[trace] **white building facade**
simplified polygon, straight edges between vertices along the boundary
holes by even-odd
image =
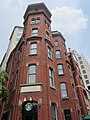
[[[83,55],[80,55],[78,52],[74,50],[73,52],[75,57],[76,57],[76,59],[80,69],[83,81],[86,89],[90,91],[90,65]]]
[[[78,64],[81,74],[84,85],[87,91],[87,96],[89,101],[86,101],[86,105],[87,103],[89,107],[88,108],[88,112],[90,115],[90,65],[83,55],[79,54],[76,50],[73,50],[73,54],[75,59]]]
[[[0,70],[1,71],[5,71],[7,62],[10,55],[14,48],[15,48],[21,37],[23,32],[23,27],[19,26],[15,26],[12,32],[9,40],[9,44],[7,50],[3,59],[1,63]]]

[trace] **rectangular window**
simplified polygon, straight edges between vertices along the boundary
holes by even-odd
[[[32,18],[31,23],[31,24],[35,24],[35,18]]]
[[[32,28],[32,36],[38,36],[38,28],[34,28],[33,30]]]
[[[87,79],[89,77],[86,75],[84,75],[84,78]]]
[[[48,32],[46,30],[46,39],[50,40],[50,36]]]
[[[63,65],[62,64],[58,64],[58,75],[63,75],[64,74]]]
[[[84,73],[86,73],[86,71],[84,70],[81,71]]]
[[[62,46],[65,47],[66,47],[65,44],[65,42],[62,42]]]
[[[72,120],[71,115],[71,111],[69,110],[64,110],[64,116],[65,120]]]
[[[54,75],[53,70],[49,68],[49,75],[50,83],[50,87],[55,87],[54,82]]]
[[[54,103],[51,104],[52,116],[52,120],[57,120],[57,113],[56,104]]]
[[[40,19],[39,16],[36,20],[36,23],[40,23]]]
[[[88,87],[88,90],[90,90],[90,86],[86,86]]]
[[[89,84],[89,80],[86,80],[86,84]]]
[[[65,83],[61,83],[60,85],[61,97],[63,98],[67,98],[68,97],[67,93],[66,84]]]
[[[55,40],[55,46],[58,46],[59,45],[58,40]]]
[[[81,57],[78,57],[79,60],[81,60]]]
[[[28,83],[31,84],[36,82],[36,65],[29,65],[28,68]]]
[[[60,50],[56,50],[56,59],[57,59],[61,58]]]
[[[79,60],[80,64],[84,64],[82,63],[84,62],[80,61]]]
[[[31,43],[30,50],[30,55],[34,55],[37,54],[37,43]]]
[[[84,69],[84,65],[81,65],[81,68]]]
[[[50,47],[48,47],[48,56],[51,60],[52,58],[52,51]]]

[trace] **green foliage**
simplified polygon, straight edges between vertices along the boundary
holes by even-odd
[[[9,75],[5,72],[3,71],[1,72],[0,73],[0,103],[4,102],[7,98],[8,97],[8,93],[9,93],[6,86],[7,86],[8,76]]]

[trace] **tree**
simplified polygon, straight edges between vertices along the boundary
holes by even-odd
[[[4,102],[7,98],[8,96],[8,92],[9,94],[7,87],[8,76],[7,72],[1,71],[0,74],[0,103]]]

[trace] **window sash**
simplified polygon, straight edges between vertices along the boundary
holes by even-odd
[[[35,22],[35,18],[32,18],[31,23],[34,24]]]
[[[49,74],[50,84],[51,88],[53,86],[55,86],[54,83],[54,77],[53,70],[49,69]]]
[[[60,50],[57,50],[56,53],[56,57],[57,59],[60,58]]]
[[[62,98],[66,98],[67,97],[67,93],[66,89],[64,90],[62,90],[61,93]]]
[[[58,46],[59,45],[58,40],[55,40],[55,46]]]
[[[57,120],[57,115],[56,104],[51,104],[52,116],[52,120]]]
[[[61,64],[59,64],[58,67],[58,73],[59,75],[63,75],[64,73],[63,69],[63,65]]]
[[[52,58],[52,52],[51,48],[48,48],[48,57],[51,58]]]
[[[31,83],[35,83],[36,79],[36,74],[29,74],[28,77],[28,83],[33,84]]]
[[[36,20],[36,23],[40,23],[40,19],[39,16]]]
[[[38,36],[38,29],[36,28],[37,29],[32,29],[32,36]]]
[[[67,93],[66,84],[65,83],[61,83],[60,85],[60,89],[62,98],[68,97]]]
[[[30,54],[33,55],[33,54],[37,54],[37,49],[31,49],[31,50]]]
[[[36,65],[30,65],[28,68],[28,83],[30,83],[31,84],[36,82]]]
[[[48,32],[46,32],[46,39],[50,40],[50,36]]]
[[[87,79],[89,77],[86,75],[84,75],[84,78]]]
[[[30,52],[31,56],[33,54],[37,54],[37,43],[32,43],[31,45]]]

